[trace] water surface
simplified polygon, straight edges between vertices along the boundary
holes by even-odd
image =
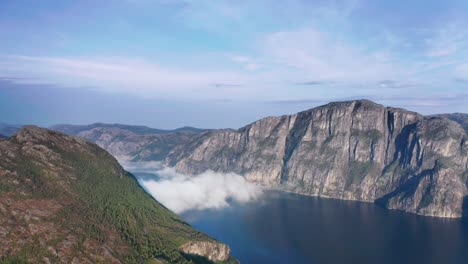
[[[419,216],[403,212],[388,210],[375,204],[310,197],[268,190],[260,201],[243,204],[233,204],[229,208],[214,210],[195,210],[180,214],[187,222],[230,246],[233,255],[243,263],[356,263],[365,264],[370,263],[445,263],[468,263],[468,219],[445,219]]]

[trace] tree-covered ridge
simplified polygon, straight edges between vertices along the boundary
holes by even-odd
[[[0,140],[0,258],[6,263],[37,262],[68,263],[76,262],[83,263],[171,263],[210,262],[205,258],[197,258],[181,253],[179,248],[188,241],[216,241],[191,227],[176,215],[157,202],[140,187],[133,175],[123,170],[114,158],[96,145],[81,139],[35,127],[26,127],[8,140]]]

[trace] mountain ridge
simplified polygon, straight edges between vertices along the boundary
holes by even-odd
[[[437,116],[447,118],[458,123],[463,126],[466,132],[468,133],[468,114],[464,113],[451,113],[447,114],[438,114],[433,116]]]
[[[14,124],[0,123],[0,136],[7,137],[11,136],[16,133],[16,131],[22,127],[22,125]]]
[[[159,129],[141,125],[129,125],[117,123],[104,123],[98,122],[93,124],[85,125],[81,125],[59,124],[53,125],[48,128],[50,129],[62,132],[68,134],[72,135],[76,135],[83,131],[88,130],[99,127],[116,128],[127,130],[134,133],[138,135],[155,134],[160,134],[180,132],[200,132],[210,130],[208,129],[204,129],[187,126],[185,126],[173,129]]]
[[[94,124],[81,126],[69,125],[56,125],[51,127],[51,129],[65,133],[85,138],[97,144],[108,151],[120,160],[131,161],[158,161],[163,159],[174,147],[185,143],[192,136],[209,130],[190,127],[183,127],[172,130],[165,130],[155,129],[144,126],[136,126],[117,124],[112,124],[96,123]]]
[[[0,262],[16,263],[147,263],[205,263],[237,263],[230,255],[230,249],[225,245],[196,230],[156,201],[140,186],[134,176],[127,172],[120,166],[115,158],[95,144],[79,137],[69,136],[62,133],[32,126],[25,126],[10,138],[0,140]],[[192,251],[185,251],[185,245],[190,245]],[[206,257],[192,255],[199,253],[206,254]]]

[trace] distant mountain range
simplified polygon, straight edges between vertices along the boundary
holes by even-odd
[[[70,125],[56,125],[49,128],[51,129],[72,135],[83,137],[99,145],[121,160],[136,161],[162,161],[175,147],[185,143],[198,133],[209,131],[210,130],[190,127],[184,127],[172,130],[164,130],[151,128],[143,126],[134,126],[118,124],[109,124],[97,123],[95,124],[82,126]]]
[[[54,125],[48,128],[53,130],[60,131],[67,134],[74,135],[78,135],[80,132],[89,131],[96,128],[114,128],[131,132],[137,135],[159,134],[163,134],[179,132],[202,132],[208,129],[201,129],[187,126],[171,130],[156,129],[145,126],[130,125],[118,124],[94,123],[89,125],[74,125],[62,124]]]
[[[202,129],[187,126],[171,130],[156,129],[145,126],[139,126],[119,124],[94,123],[89,125],[69,125],[65,124],[53,125],[49,129],[61,132],[70,135],[81,136],[97,144],[107,150],[113,155],[123,160],[136,161],[159,161],[165,158],[170,151],[175,147],[188,141],[193,135],[204,132],[209,131],[209,129]],[[0,123],[0,138],[6,138],[16,133],[23,125],[16,125]]]
[[[22,127],[22,125],[12,124],[0,123],[0,137],[7,137],[11,136],[16,133],[16,131]]]
[[[0,263],[7,263],[215,263],[238,263],[230,255],[229,247],[196,230],[156,201],[140,187],[133,175],[125,171],[112,156],[98,146],[79,137],[70,136],[57,132],[32,126],[25,126],[8,139],[0,139]]]
[[[458,123],[464,127],[465,131],[467,131],[468,133],[468,114],[462,113],[455,113],[451,114],[445,114],[433,115],[437,117],[442,117],[447,118]]]

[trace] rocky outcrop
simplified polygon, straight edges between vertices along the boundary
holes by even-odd
[[[373,202],[378,202],[389,208],[402,210],[419,214],[444,217],[458,217],[462,216],[463,200],[467,193],[468,169],[468,139],[465,129],[459,124],[446,118],[436,117],[426,117],[417,113],[397,108],[387,107],[365,100],[332,103],[292,115],[276,117],[267,117],[237,130],[220,130],[205,132],[195,137],[186,144],[177,147],[165,158],[164,165],[173,167],[180,172],[190,174],[198,174],[204,171],[231,172],[244,175],[248,181],[307,195]]]
[[[206,257],[207,258],[212,261],[228,261],[230,257],[230,249],[227,245],[220,243],[216,242],[202,241],[189,241],[180,247],[181,251],[187,254],[192,254]]]

